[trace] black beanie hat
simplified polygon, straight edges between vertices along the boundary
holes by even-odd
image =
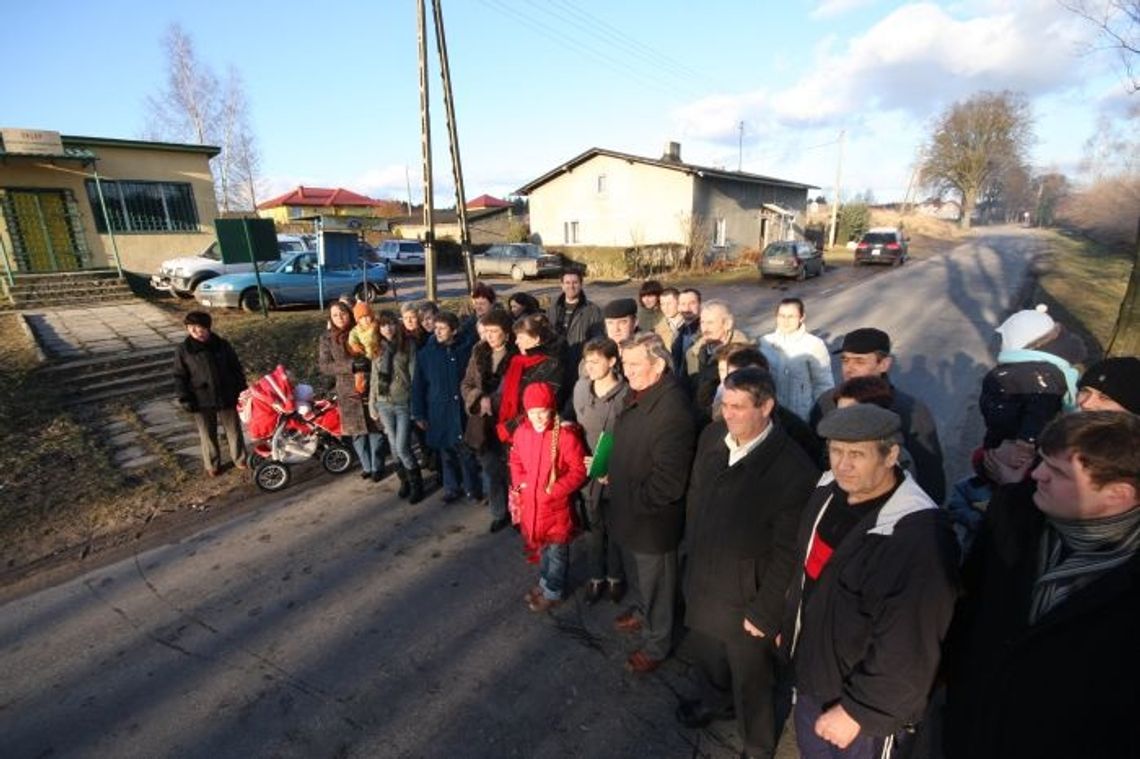
[[[1140,414],[1140,357],[1116,357],[1104,359],[1091,365],[1078,382],[1078,388],[1090,387],[1099,391],[1118,403],[1131,413]]]

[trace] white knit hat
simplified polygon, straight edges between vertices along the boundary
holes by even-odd
[[[1018,311],[1010,316],[996,330],[1002,337],[1002,351],[1023,349],[1038,340],[1048,335],[1055,328],[1055,322],[1046,312],[1048,307],[1044,304],[1038,304],[1035,309]]]

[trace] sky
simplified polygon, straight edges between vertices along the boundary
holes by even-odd
[[[840,133],[844,133],[841,181],[844,196],[869,189],[880,203],[905,196],[917,154],[935,118],[949,105],[984,89],[1022,91],[1031,102],[1036,138],[1029,155],[1035,168],[1076,175],[1084,147],[1103,117],[1131,131],[1135,109],[1117,56],[1096,46],[1092,28],[1053,0],[969,0],[947,3],[858,0],[442,0],[466,194],[503,196],[593,146],[657,159],[668,141],[680,142],[683,161],[747,171],[818,186],[830,198],[840,164]],[[262,198],[304,185],[346,188],[380,198],[423,200],[415,0],[344,0],[339,3],[189,0],[33,3],[5,0],[0,27],[0,126],[53,130],[66,134],[129,139],[143,137],[148,123],[147,98],[163,91],[167,67],[160,40],[171,23],[179,23],[192,39],[198,58],[222,77],[231,66],[244,78],[253,129],[262,155]],[[429,30],[429,81],[436,203],[450,207],[455,201],[434,38]]]

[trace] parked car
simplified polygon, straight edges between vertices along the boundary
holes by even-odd
[[[809,276],[817,276],[823,273],[825,266],[822,254],[811,241],[780,241],[769,244],[762,253],[758,266],[762,277],[774,276],[793,277],[802,281]]]
[[[220,250],[216,241],[212,241],[197,255],[166,260],[160,266],[158,273],[151,276],[150,285],[157,290],[169,292],[177,297],[190,298],[201,283],[222,275],[253,271],[253,264],[248,262],[224,264],[221,259]],[[303,237],[288,235],[277,235],[278,255],[283,256],[312,249]]]
[[[376,249],[376,256],[379,261],[387,264],[390,271],[411,270],[423,270],[425,266],[425,251],[422,243],[414,240],[383,240]]]
[[[259,264],[262,291],[270,308],[287,305],[318,303],[317,254],[312,250],[288,255],[280,261]],[[351,293],[359,299],[374,301],[389,290],[387,266],[370,262],[366,267],[324,269],[321,276],[326,303],[345,293]],[[194,293],[198,303],[207,307],[241,308],[247,311],[257,311],[260,307],[256,276],[251,272],[223,275],[202,283]]]
[[[862,237],[855,248],[854,261],[855,265],[866,263],[882,263],[894,265],[902,265],[909,257],[908,238],[897,228],[884,227],[869,229]]]
[[[540,245],[529,243],[510,243],[490,246],[484,253],[472,256],[475,277],[490,275],[510,276],[514,281],[521,281],[527,277],[534,277],[555,275],[561,272],[563,265],[560,256],[547,253]]]

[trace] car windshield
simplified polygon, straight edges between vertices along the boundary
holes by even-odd
[[[213,243],[199,254],[202,257],[212,260],[221,260],[217,250],[217,243]]]
[[[780,243],[772,243],[764,250],[764,257],[776,257],[794,255],[795,251],[794,243],[782,242]]]
[[[878,244],[887,244],[896,242],[896,236],[892,233],[866,233],[861,241],[873,245]]]

